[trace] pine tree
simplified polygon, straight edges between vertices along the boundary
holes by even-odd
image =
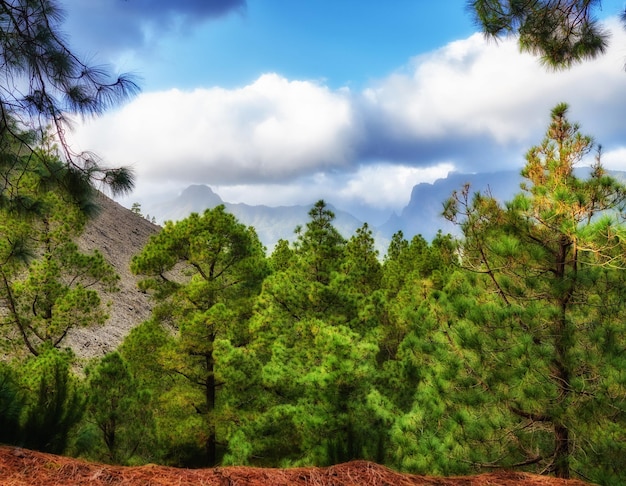
[[[614,338],[623,332],[623,312],[624,278],[616,265],[622,258],[625,232],[619,221],[626,199],[626,187],[606,175],[598,159],[585,180],[576,176],[575,167],[594,148],[592,139],[581,134],[578,126],[567,120],[567,105],[561,104],[553,108],[551,121],[544,142],[528,151],[521,193],[504,207],[487,194],[477,194],[470,199],[468,188],[454,195],[447,205],[446,216],[460,225],[464,235],[461,251],[463,265],[480,276],[492,293],[481,298],[482,310],[466,308],[456,315],[464,324],[449,322],[457,344],[472,343],[464,347],[484,359],[479,379],[486,393],[495,395],[517,424],[511,449],[521,453],[520,465],[539,464],[542,470],[567,479],[594,450],[588,423],[599,429],[624,418],[626,390],[618,377],[624,365],[616,351]],[[514,466],[504,458],[503,465]]]
[[[80,235],[86,223],[86,216],[76,205],[67,203],[57,192],[47,192],[39,196],[26,184],[37,185],[38,179],[25,176],[21,182],[23,196],[32,195],[37,198],[38,215],[27,218],[15,213],[9,208],[0,209],[0,260],[0,302],[6,310],[0,318],[4,339],[5,350],[18,354],[24,348],[36,356],[46,347],[60,347],[71,329],[104,323],[107,318],[106,310],[101,303],[100,293],[116,291],[119,278],[111,266],[98,251],[89,254],[79,251],[74,239]]]
[[[106,461],[116,464],[127,464],[132,458],[147,455],[154,449],[154,425],[150,405],[150,393],[142,389],[132,375],[127,364],[117,351],[106,355],[94,366],[87,368],[87,420],[94,423],[99,430],[107,451]]]
[[[105,68],[91,66],[83,61],[69,48],[61,29],[64,14],[56,0],[6,0],[0,2],[0,51],[4,60],[0,83],[3,88],[0,98],[0,172],[3,176],[0,188],[0,203],[17,197],[14,184],[16,178],[5,178],[6,173],[38,171],[42,165],[48,171],[50,183],[68,193],[78,202],[93,201],[95,182],[105,183],[115,194],[132,189],[133,179],[131,171],[125,168],[104,168],[94,155],[87,153],[75,154],[65,140],[65,134],[69,127],[69,115],[90,116],[97,115],[134,95],[139,88],[130,75],[112,76]],[[49,158],[39,158],[38,144],[50,130],[59,144],[58,157],[61,164],[51,163]],[[23,127],[28,127],[26,134]]]
[[[23,437],[22,442],[25,447],[55,454],[63,454],[68,444],[70,432],[81,420],[84,410],[84,400],[79,380],[72,372],[70,368],[73,358],[72,354],[68,352],[63,352],[50,348],[36,357],[30,357],[20,369],[22,386],[26,389],[26,401],[24,406],[22,423]]]
[[[216,360],[215,349],[217,344],[240,346],[248,339],[246,324],[251,311],[251,304],[268,270],[263,248],[254,230],[241,224],[221,205],[200,215],[194,213],[178,223],[168,222],[160,233],[152,237],[141,253],[133,258],[131,266],[134,273],[147,277],[140,283],[142,287],[153,292],[160,302],[155,311],[154,319],[177,330],[175,339],[168,341],[160,351],[161,363],[166,370],[183,378],[190,389],[186,399],[188,409],[202,419],[204,429],[197,433],[204,438],[205,464],[214,465],[218,459],[220,391],[228,385],[220,380],[220,363]]]
[[[15,372],[10,365],[3,363],[0,366],[0,443],[19,445],[22,436],[21,429],[21,417],[24,406],[24,397],[19,385],[19,382]]]
[[[568,68],[577,63],[594,58],[604,53],[608,44],[609,34],[602,27],[594,16],[594,12],[601,7],[601,0],[589,0],[577,1],[573,0],[559,1],[544,0],[529,2],[513,0],[473,0],[467,3],[475,15],[475,19],[486,35],[497,38],[514,33],[518,35],[519,46],[522,50],[539,56],[546,65],[557,69]]]
[[[329,464],[359,458],[382,459],[381,443],[386,432],[371,412],[368,396],[372,390],[377,371],[376,320],[370,296],[377,292],[380,282],[380,266],[370,230],[365,225],[347,243],[333,225],[334,215],[322,200],[312,207],[304,232],[300,229],[295,247],[291,253],[281,244],[276,271],[266,279],[251,324],[254,339],[248,348],[260,362],[258,396],[249,407],[247,418],[229,446],[231,453],[228,457],[250,462],[252,456],[265,456],[269,464]]]

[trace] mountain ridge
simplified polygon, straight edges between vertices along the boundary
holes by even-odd
[[[408,240],[419,233],[429,241],[441,230],[445,233],[454,233],[456,228],[442,217],[444,201],[449,198],[454,190],[459,190],[468,182],[474,190],[484,191],[490,189],[496,198],[503,200],[514,193],[515,188],[519,189],[521,178],[518,171],[511,170],[489,173],[466,174],[454,172],[431,183],[418,183],[413,187],[409,202],[399,213],[393,212],[383,224],[375,225],[353,216],[350,212],[337,207],[331,201],[327,201],[329,208],[336,214],[335,226],[345,239],[351,237],[357,228],[367,223],[374,235],[379,253],[384,254],[393,235],[400,230]],[[209,185],[195,184],[187,187],[176,197],[165,202],[148,206],[149,214],[154,216],[160,224],[168,220],[175,221],[183,219],[193,212],[200,213],[222,204],[245,225],[254,227],[261,240],[270,252],[279,239],[294,241],[295,237],[294,229],[298,226],[304,226],[308,220],[308,212],[313,205],[314,201],[307,205],[291,205],[273,206],[226,202]]]
[[[162,223],[169,220],[176,221],[183,219],[193,212],[201,214],[207,209],[212,209],[221,204],[243,224],[254,227],[261,241],[270,252],[278,241],[282,239],[292,242],[297,238],[295,231],[298,226],[304,227],[309,218],[308,213],[313,206],[314,202],[309,205],[287,205],[281,206],[251,205],[243,203],[230,203],[225,201],[207,185],[193,184],[184,189],[178,197],[160,204],[149,206],[149,214],[154,215],[157,220]],[[329,204],[328,208],[335,213],[335,226],[344,238],[348,238],[364,223],[348,212]],[[377,241],[387,242],[383,235],[377,234]],[[375,233],[376,229],[372,228]]]
[[[408,240],[419,234],[430,242],[440,230],[444,233],[458,234],[458,228],[442,217],[445,201],[456,191],[462,190],[465,184],[469,184],[471,192],[488,192],[500,202],[507,201],[520,191],[520,185],[523,180],[519,169],[480,173],[450,172],[447,177],[438,179],[431,183],[419,183],[414,186],[408,203],[399,213],[393,212],[384,224],[372,225],[328,201],[328,206],[336,215],[335,226],[346,239],[353,235],[355,230],[366,222],[373,233],[380,255],[384,254],[393,235],[400,230]],[[256,205],[226,202],[208,186],[196,184],[189,186],[175,198],[160,204],[150,206],[150,214],[155,216],[158,222],[169,220],[176,221],[184,218],[192,212],[200,213],[221,204],[242,223],[249,226],[254,226],[262,242],[270,251],[279,239],[294,241],[295,237],[294,229],[298,226],[304,226],[308,220],[308,212],[315,202],[313,201],[308,205],[278,206]],[[626,181],[626,171],[606,171],[611,175],[622,181]],[[586,176],[591,169],[587,167],[581,167],[576,171],[579,176]]]

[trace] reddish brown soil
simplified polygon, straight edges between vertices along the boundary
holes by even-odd
[[[199,486],[390,486],[572,486],[584,486],[588,484],[575,480],[562,480],[549,477],[513,472],[498,472],[468,477],[440,478],[401,474],[376,464],[364,461],[357,461],[325,468],[302,468],[280,469],[242,467],[222,467],[202,470],[184,469],[150,465],[139,467],[125,467],[96,464],[70,458],[40,453],[14,447],[0,446],[0,484],[8,486],[91,485],[131,485],[154,486],[160,485]]]

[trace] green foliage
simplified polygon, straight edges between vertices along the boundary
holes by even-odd
[[[141,254],[134,257],[131,266],[133,273],[148,276],[141,284],[144,289],[155,291],[158,298],[168,297],[180,288],[182,284],[167,274],[179,263],[184,263],[188,266],[184,272],[192,276],[185,288],[189,294],[186,298],[196,306],[210,306],[217,302],[242,293],[253,293],[267,271],[264,262],[263,250],[253,229],[247,228],[236,221],[234,217],[226,212],[222,205],[207,211],[201,216],[194,213],[184,220],[176,223],[167,222],[163,230],[152,238]]]
[[[2,346],[4,353],[19,354],[24,346],[32,355],[39,355],[49,346],[60,346],[70,328],[100,323],[106,318],[97,292],[92,288],[97,282],[105,288],[114,287],[116,277],[99,254],[82,255],[71,241],[82,230],[85,216],[93,215],[96,209],[96,182],[116,193],[123,193],[133,188],[132,172],[125,168],[110,169],[102,166],[92,154],[74,154],[64,140],[68,114],[95,115],[136,92],[138,87],[127,75],[112,79],[104,69],[88,66],[69,49],[60,30],[63,14],[55,0],[0,1],[0,48],[4,61],[1,74],[0,119],[0,326],[3,335]]]
[[[1,119],[0,128],[0,140],[10,140],[11,147],[0,147],[0,171],[3,175],[4,186],[0,188],[0,193],[5,201],[17,202],[24,197],[16,191],[15,178],[5,179],[7,171],[16,172],[25,168],[24,174],[34,170],[23,163],[33,158],[38,159],[37,148],[41,136],[52,126],[55,140],[62,146],[58,153],[66,159],[58,164],[45,159],[37,161],[36,172],[46,174],[47,181],[64,190],[78,201],[93,199],[95,181],[103,183],[116,193],[129,191],[133,186],[132,173],[126,168],[110,169],[101,166],[92,154],[75,155],[65,142],[65,131],[68,125],[68,113],[86,116],[97,115],[135,94],[139,88],[129,75],[113,77],[102,67],[89,66],[71,51],[61,31],[61,23],[64,16],[56,0],[17,0],[0,2],[0,47],[5,63],[0,82],[3,88],[0,98]],[[34,127],[25,137],[21,127]]]
[[[428,244],[421,235],[417,235],[409,242],[404,239],[402,232],[398,232],[393,237],[383,263],[382,286],[384,290],[383,304],[381,333],[379,344],[383,353],[382,359],[394,359],[400,343],[409,331],[414,320],[418,319],[416,312],[420,305],[430,295],[442,289],[455,262],[455,247],[451,237],[438,233],[432,243]],[[395,387],[400,390],[404,388],[399,385]]]
[[[480,283],[490,292],[474,299],[480,308],[467,301],[464,293],[456,297],[448,289],[448,298],[456,300],[457,323],[451,327],[451,337],[468,367],[475,357],[480,361],[471,368],[483,384],[485,394],[503,407],[507,417],[507,429],[515,440],[507,445],[508,453],[492,454],[504,466],[533,465],[562,477],[569,477],[596,447],[588,424],[604,429],[610,422],[624,420],[626,391],[621,380],[604,381],[624,367],[621,357],[611,346],[599,346],[597,335],[623,334],[623,307],[619,303],[624,291],[621,273],[613,265],[622,258],[624,240],[618,226],[626,195],[626,188],[606,175],[598,159],[586,181],[575,176],[573,167],[593,149],[592,138],[581,135],[578,126],[566,120],[567,106],[561,103],[552,112],[552,121],[543,142],[529,151],[522,174],[528,181],[521,186],[523,191],[504,207],[487,195],[479,194],[470,199],[468,187],[452,197],[446,208],[447,217],[460,224],[465,237],[462,247],[462,264],[480,275]],[[596,471],[587,464],[586,475],[604,474],[599,463]]]
[[[143,216],[141,212],[141,204],[137,202],[134,202],[130,210],[135,214],[140,215],[138,216]]]
[[[292,343],[280,338],[271,344],[269,360],[263,364],[258,380],[254,408],[248,408],[247,418],[229,443],[231,453],[225,460],[250,462],[255,457],[263,457],[271,463],[310,464],[325,465],[359,458],[380,459],[379,442],[383,440],[384,432],[378,424],[379,420],[371,411],[366,397],[371,393],[375,372],[377,348],[373,342],[363,339],[356,333],[345,326],[331,325],[319,320],[304,320],[294,326],[299,338]]]
[[[594,17],[594,12],[601,7],[601,0],[592,0],[576,1],[572,0],[555,2],[547,0],[529,2],[522,0],[473,0],[467,3],[474,13],[477,24],[482,28],[486,35],[496,38],[512,34],[519,34],[519,45],[522,50],[539,56],[546,65],[556,69],[569,68],[574,64],[595,58],[604,53],[608,44],[609,35]]]
[[[409,332],[400,344],[397,355],[400,377],[412,393],[408,398],[400,394],[398,402],[403,413],[395,423],[392,431],[393,463],[397,467],[417,472],[449,475],[475,472],[498,457],[504,467],[519,461],[513,445],[517,440],[508,428],[512,423],[509,414],[499,396],[489,394],[490,373],[505,373],[512,368],[503,360],[489,362],[482,353],[494,352],[485,348],[485,342],[496,326],[506,324],[506,317],[493,302],[482,281],[460,271],[452,274],[443,292],[434,292],[420,303],[409,326]]]
[[[263,249],[254,230],[239,223],[221,205],[201,215],[195,214],[177,223],[168,222],[160,233],[154,236],[139,255],[133,258],[131,267],[133,272],[147,276],[141,283],[142,287],[152,292],[160,301],[154,313],[154,322],[164,325],[172,325],[175,329],[175,338],[166,340],[156,353],[162,370],[179,378],[172,389],[164,391],[162,399],[178,401],[178,410],[184,410],[184,423],[193,424],[193,434],[183,429],[186,436],[182,442],[171,436],[166,440],[171,444],[178,442],[176,455],[181,460],[193,460],[194,451],[202,445],[204,452],[203,464],[213,465],[218,461],[220,436],[227,433],[227,421],[232,419],[230,405],[221,400],[221,395],[227,396],[228,383],[221,380],[223,364],[216,358],[215,347],[218,340],[225,346],[239,347],[249,339],[246,322],[252,311],[252,304],[269,269]]]
[[[142,462],[141,458],[150,458],[155,440],[153,419],[150,407],[151,396],[149,392],[140,388],[138,383],[131,374],[128,366],[119,353],[113,352],[105,356],[94,366],[87,369],[87,421],[93,423],[99,428],[101,440],[107,449],[106,458],[107,462],[122,464]]]
[[[312,274],[318,283],[327,284],[330,280],[332,272],[336,270],[336,266],[343,256],[345,240],[332,224],[335,217],[334,213],[328,209],[324,201],[320,199],[309,212],[310,221],[306,225],[306,231],[298,233],[297,249],[300,255],[300,261],[306,265],[306,270]]]
[[[351,288],[362,294],[367,294],[380,288],[382,275],[382,268],[378,258],[378,252],[375,248],[375,242],[369,226],[365,223],[362,227],[358,228],[354,236],[349,239],[345,247],[345,255],[343,265],[341,272],[348,276],[350,282],[346,282]]]
[[[19,386],[19,382],[16,374],[9,365],[2,363],[0,366],[0,443],[13,444],[19,444],[21,436],[21,426],[20,422],[22,410],[24,406],[24,398]]]
[[[377,401],[367,397],[376,396],[376,386],[379,350],[376,342],[379,332],[380,289],[382,272],[369,228],[365,224],[347,243],[332,225],[334,216],[320,200],[309,213],[310,219],[305,231],[300,233],[294,249],[280,245],[280,263],[266,280],[251,322],[252,341],[240,353],[254,381],[236,380],[255,393],[246,407],[241,426],[231,437],[226,462],[257,462],[264,464],[327,464],[360,458],[383,460],[387,432],[384,419],[372,410]]]
[[[72,373],[70,368],[73,358],[72,354],[51,348],[37,356],[31,358],[20,368],[21,382],[26,391],[26,396],[23,414],[23,445],[28,448],[58,454],[62,454],[67,447],[70,431],[81,419],[84,409],[83,391],[78,380]]]
[[[175,335],[155,317],[133,328],[119,348],[119,352],[137,389],[149,396],[149,404],[145,405],[142,414],[150,413],[153,421],[153,430],[147,430],[150,438],[149,450],[144,450],[140,458],[134,457],[133,462],[143,461],[165,463],[181,466],[204,465],[204,455],[201,448],[195,445],[189,446],[197,432],[185,429],[180,425],[187,420],[190,411],[181,406],[182,397],[187,393],[187,389],[180,384],[187,385],[184,378],[164,366],[164,359],[169,349],[174,346]],[[202,457],[202,461],[189,458],[194,457]]]
[[[273,271],[280,271],[285,269],[289,267],[292,262],[295,255],[293,250],[289,246],[289,241],[282,239],[277,242],[270,258],[270,265]]]
[[[82,253],[73,241],[83,230],[87,218],[75,204],[68,204],[58,193],[48,192],[37,197],[40,204],[37,216],[27,220],[19,215],[15,216],[10,209],[0,210],[3,220],[0,224],[0,257],[4,263],[0,267],[0,298],[7,311],[0,319],[0,323],[8,339],[9,351],[16,353],[21,346],[36,356],[45,346],[60,347],[70,329],[104,323],[107,318],[106,312],[100,301],[99,291],[114,291],[119,278],[100,253],[96,251],[91,254]]]
[[[158,389],[168,381],[159,362],[159,352],[166,347],[172,336],[156,319],[150,319],[132,329],[118,349],[123,359],[127,364],[133,377],[139,381],[140,388],[154,386]]]

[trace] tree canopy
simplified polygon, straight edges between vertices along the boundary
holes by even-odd
[[[346,237],[334,227],[335,216],[323,200],[314,204],[304,225],[296,228],[294,242],[281,240],[268,258],[255,230],[240,223],[223,205],[164,226],[131,261],[131,271],[143,277],[138,289],[155,297],[152,317],[133,329],[118,350],[87,363],[81,376],[75,354],[61,347],[72,328],[100,324],[107,319],[98,291],[115,289],[118,277],[100,253],[82,254],[74,240],[83,229],[97,179],[120,191],[131,186],[128,172],[104,169],[93,159],[74,155],[62,137],[70,113],[93,116],[136,90],[130,78],[111,78],[81,62],[67,48],[58,30],[62,16],[53,0],[0,0],[0,177],[0,346],[6,353],[0,367],[0,440],[22,446],[124,464],[158,462],[181,466],[248,464],[268,466],[325,465],[356,459],[372,460],[407,472],[454,475],[503,468],[580,478],[609,486],[626,482],[622,459],[626,454],[626,225],[626,186],[603,169],[599,147],[570,120],[566,103],[553,108],[544,139],[527,151],[519,194],[504,202],[464,185],[444,204],[444,216],[458,225],[459,237],[439,233],[430,243],[418,234],[409,241],[398,231],[381,259],[367,223]],[[605,36],[592,16],[600,1],[510,1],[470,2],[490,36],[519,31],[522,46],[563,68],[603,51]],[[592,166],[578,167],[596,152]]]
[[[609,33],[598,21],[595,15],[601,4],[599,0],[472,0],[467,3],[477,23],[488,37],[497,38],[512,34],[519,34],[519,45],[522,50],[538,56],[545,65],[557,69],[566,69],[578,63],[595,58],[604,53],[608,45]],[[626,11],[622,16],[622,20],[626,22]]]
[[[495,400],[491,403],[505,422],[492,426],[519,430],[509,451],[498,451],[499,456],[520,463],[541,463],[545,470],[565,479],[596,450],[605,448],[607,444],[594,444],[589,426],[605,428],[607,422],[625,420],[626,393],[620,383],[607,395],[606,380],[625,365],[621,352],[615,353],[624,332],[623,307],[615,305],[623,298],[624,284],[622,270],[625,238],[621,221],[626,201],[626,187],[606,174],[598,158],[585,180],[576,175],[575,167],[593,148],[593,139],[580,133],[579,126],[567,120],[567,104],[559,104],[552,111],[552,119],[544,140],[527,152],[522,191],[503,207],[489,195],[478,193],[471,199],[466,188],[448,201],[445,215],[460,225],[464,236],[461,246],[462,265],[481,278],[475,280],[491,292],[468,299],[459,292],[457,299],[465,303],[453,311],[448,326],[464,359],[470,378]]]
[[[1,0],[0,5],[0,134],[3,144],[0,160],[0,172],[19,171],[35,171],[43,164],[54,182],[77,198],[85,197],[94,183],[101,183],[115,193],[125,192],[133,188],[133,176],[128,168],[105,168],[95,155],[88,152],[75,153],[66,141],[65,134],[70,127],[70,116],[94,116],[138,93],[138,85],[130,75],[112,76],[106,67],[88,65],[70,47],[61,29],[64,14],[57,0]],[[60,166],[50,165],[50,159],[39,159],[36,147],[49,133],[58,144],[58,158],[64,163]],[[3,178],[0,193],[4,198],[12,191],[11,180]],[[35,159],[35,166],[28,162]]]

